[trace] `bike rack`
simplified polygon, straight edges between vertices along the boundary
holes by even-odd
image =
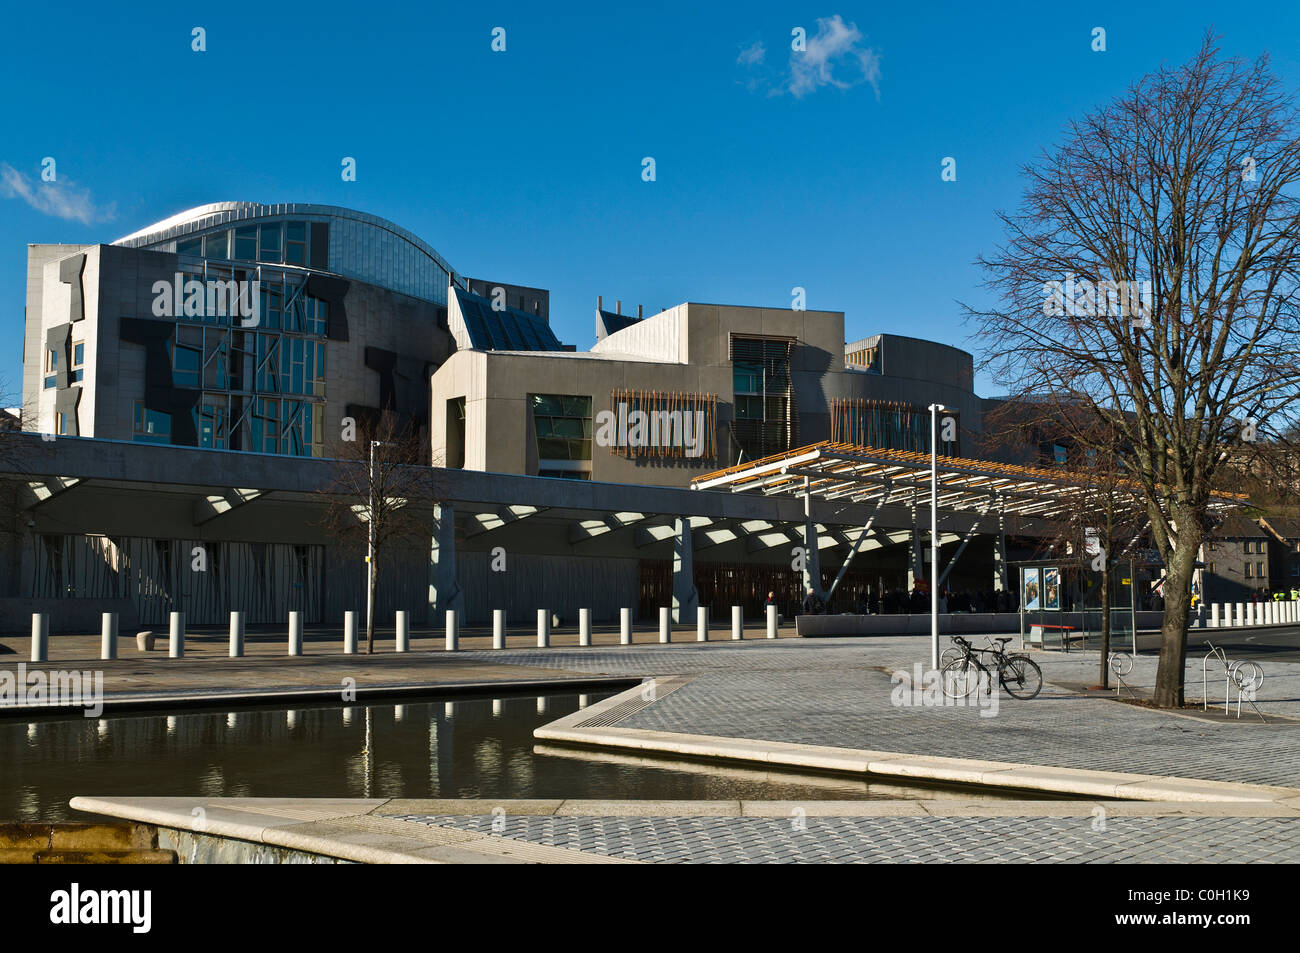
[[[1118,699],[1121,695],[1122,689],[1126,684],[1122,676],[1131,673],[1133,666],[1133,657],[1124,653],[1112,652],[1109,658],[1108,664],[1111,670],[1115,674],[1117,681],[1116,691]],[[1131,687],[1130,694],[1136,696]]]
[[[1241,717],[1241,702],[1244,697],[1264,722],[1268,721],[1255,704],[1255,694],[1257,689],[1262,686],[1264,675],[1262,667],[1258,663],[1247,660],[1238,660],[1230,663],[1223,649],[1207,641],[1210,650],[1203,658],[1203,710],[1208,711],[1208,661],[1212,656],[1223,666],[1225,681],[1225,715],[1230,713],[1230,695],[1234,685],[1237,692],[1237,719]]]

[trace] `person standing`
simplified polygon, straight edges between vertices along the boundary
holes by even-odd
[[[813,587],[809,586],[802,603],[802,610],[804,614],[816,614],[820,612],[821,608],[821,601],[816,594]]]

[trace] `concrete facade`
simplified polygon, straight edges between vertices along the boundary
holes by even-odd
[[[789,449],[832,438],[831,401],[836,398],[907,403],[920,412],[936,400],[957,412],[964,440],[974,443],[981,431],[981,402],[971,389],[972,357],[950,346],[892,335],[880,336],[892,373],[878,374],[846,366],[843,313],[684,303],[603,338],[587,352],[544,352],[459,351],[432,375],[432,445],[446,445],[453,402],[463,399],[465,408],[464,467],[483,471],[536,474],[540,466],[529,396],[539,393],[590,397],[593,421],[602,411],[615,412],[613,394],[617,390],[711,395],[717,402],[713,452],[696,458],[624,454],[592,441],[590,478],[604,481],[683,486],[694,476],[737,463],[737,445],[727,437],[736,418],[731,336],[791,340],[790,376],[794,423]]]

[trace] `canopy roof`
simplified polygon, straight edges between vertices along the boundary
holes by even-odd
[[[887,449],[826,441],[745,463],[694,478],[691,488],[802,496],[806,492],[815,498],[859,503],[909,501],[922,489],[928,498],[932,464],[928,453]],[[1088,494],[1099,490],[1096,477],[1086,472],[1008,464],[991,461],[938,456],[938,502],[940,510],[987,510],[990,506],[1005,513],[1049,519],[1059,518],[1076,509]],[[1224,509],[1246,503],[1245,495],[1216,492],[1212,499],[1212,509]]]

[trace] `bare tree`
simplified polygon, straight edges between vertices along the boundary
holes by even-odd
[[[323,490],[324,514],[320,524],[348,552],[365,555],[367,571],[366,641],[368,655],[374,652],[374,610],[380,579],[381,557],[392,550],[429,545],[433,505],[441,499],[441,482],[430,462],[427,444],[413,426],[400,423],[396,414],[383,412],[371,420],[354,422],[326,452],[336,461],[331,480]]]
[[[1187,623],[1194,566],[1215,503],[1214,490],[1224,464],[1243,443],[1284,430],[1296,420],[1300,373],[1297,284],[1300,279],[1300,143],[1297,110],[1263,57],[1253,63],[1221,56],[1209,35],[1188,64],[1151,73],[1113,102],[1068,125],[1064,142],[1023,171],[1028,184],[1020,211],[1000,214],[1007,233],[1003,245],[980,261],[1000,302],[985,310],[967,309],[984,334],[985,367],[1014,394],[1059,393],[1120,435],[1131,451],[1120,458],[1123,474],[1140,489],[1154,543],[1166,563],[1166,604],[1154,702],[1167,708],[1182,705]]]

